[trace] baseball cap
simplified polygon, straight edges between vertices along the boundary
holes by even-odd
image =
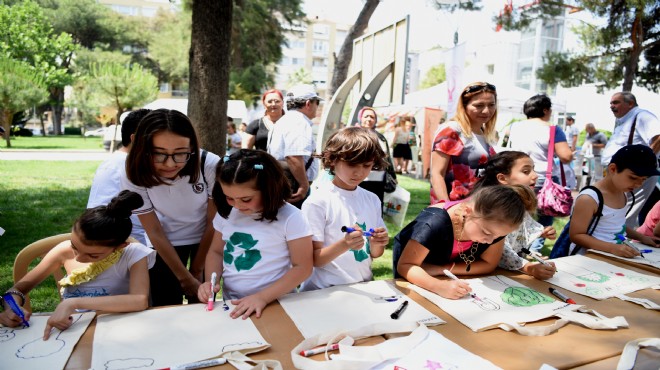
[[[324,100],[316,93],[314,85],[304,84],[294,86],[288,91],[286,95],[287,99],[312,100],[310,99]]]
[[[612,158],[611,163],[617,164],[617,168],[624,169],[629,169],[638,176],[653,176],[660,175],[660,171],[657,170],[658,163],[656,155],[650,147],[640,144],[636,144],[634,145],[628,145],[623,147],[616,152]]]

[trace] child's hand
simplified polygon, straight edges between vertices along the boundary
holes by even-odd
[[[58,305],[55,311],[49,318],[46,326],[44,332],[43,340],[47,340],[50,336],[52,328],[56,328],[60,330],[65,330],[71,326],[73,322],[72,314],[74,313],[75,309],[73,305],[75,298],[72,298],[61,301]]]
[[[550,278],[556,273],[556,268],[554,262],[547,262],[552,266],[547,266],[544,264],[536,262],[531,262],[527,264],[528,268],[528,273],[537,279],[541,280],[545,280]]]
[[[359,250],[363,248],[364,244],[363,232],[358,225],[352,225],[355,231],[345,234],[344,238],[344,242],[345,246],[349,249],[355,250]]]
[[[9,308],[7,306],[0,314],[0,325],[8,327],[16,327],[21,326],[23,322],[21,318]],[[20,307],[23,312],[26,321],[29,321],[30,315],[31,317],[31,312],[22,307]],[[0,305],[0,308],[2,308],[2,305]]]
[[[375,229],[370,240],[371,245],[374,246],[385,246],[388,244],[389,240],[389,236],[386,229],[383,227],[379,227]]]
[[[470,293],[472,290],[470,286],[467,282],[460,280],[449,280],[445,281],[440,281],[441,285],[440,289],[437,290],[436,293],[443,297],[450,299],[459,299]]]
[[[201,284],[200,284],[197,292],[197,296],[200,301],[204,303],[208,301],[209,297],[211,297],[211,283],[209,282],[205,282]],[[213,292],[215,293],[219,292],[220,288],[218,283],[217,282],[214,288],[213,286]]]
[[[638,239],[639,242],[646,245],[653,247],[660,247],[660,238],[647,236],[648,235],[644,235]]]
[[[543,231],[540,236],[542,238],[550,239],[551,240],[555,240],[557,236],[556,231],[552,226],[547,226]]]
[[[254,313],[256,313],[255,317],[260,318],[264,307],[269,303],[263,299],[257,294],[255,294],[239,299],[230,301],[235,306],[234,310],[230,313],[230,317],[235,319],[242,315],[242,319],[244,320]]]
[[[613,244],[614,247],[612,248],[611,253],[616,255],[619,256],[627,258],[632,258],[640,255],[640,253],[638,249],[633,247],[628,246],[625,244]]]

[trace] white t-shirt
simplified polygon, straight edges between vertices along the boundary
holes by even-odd
[[[324,247],[332,244],[343,238],[345,234],[341,230],[342,226],[352,226],[357,223],[365,230],[385,226],[381,216],[382,210],[379,198],[374,194],[359,187],[352,191],[339,188],[331,182],[327,182],[320,185],[318,189],[312,192],[308,199],[303,203],[302,211],[310,225],[314,241],[323,243]],[[323,267],[314,267],[312,274],[301,286],[301,291],[320,289],[336,285],[348,284],[372,280],[370,245],[367,237],[362,249],[357,251],[351,250],[344,253]]]
[[[546,177],[550,132],[550,126],[537,119],[531,119],[527,120],[515,122],[511,126],[509,138],[509,147],[513,150],[521,151],[529,155],[532,159],[534,163],[534,171],[541,177]],[[555,138],[555,143],[566,141],[566,135],[560,127],[556,125]],[[552,171],[555,176],[559,176],[560,172],[559,166],[553,166]]]
[[[205,181],[200,174],[197,184],[189,184],[189,176],[179,177],[174,180],[166,180],[166,184],[156,186],[149,188],[136,186],[123,174],[121,179],[123,188],[133,191],[141,195],[144,202],[143,206],[132,212],[138,215],[155,211],[165,233],[169,241],[175,246],[189,245],[199,243],[205,230],[208,203],[212,197],[212,189],[215,181],[216,167],[220,159],[217,155],[208,151],[205,163]]]
[[[612,208],[604,204],[602,214],[603,214],[591,236],[602,241],[619,244],[621,243],[616,236],[626,237],[626,214],[630,206],[626,204],[621,208],[618,209]],[[595,191],[591,189],[584,189],[576,198],[576,202],[579,197],[584,196],[589,196],[598,204],[598,197]],[[582,255],[586,254],[587,248],[581,247],[577,253]],[[569,255],[571,254],[575,246],[572,242],[569,251]]]
[[[222,218],[219,214],[214,217],[213,224],[214,228],[221,233],[225,242],[223,264],[223,296],[227,299],[237,299],[257,293],[275,282],[291,269],[291,259],[287,242],[311,235],[310,229],[300,210],[286,202],[277,213],[277,220],[271,222],[266,220],[260,221],[255,220],[253,215],[245,215],[233,208],[227,219]]]
[[[230,135],[228,135],[229,141],[232,145],[234,145],[241,144],[242,140],[242,137],[240,133],[235,132],[234,134]],[[230,155],[240,150],[240,146],[237,148],[233,147],[229,144],[227,150],[227,155]]]
[[[288,156],[302,156],[305,165],[314,151],[316,146],[312,127],[313,123],[306,115],[296,110],[289,110],[282,118],[281,117],[269,132],[268,153],[278,160],[284,160]],[[318,160],[314,159],[306,172],[308,180],[314,180],[318,173]]]
[[[117,150],[110,157],[100,164],[96,171],[91,187],[87,208],[92,208],[103,205],[108,205],[111,200],[122,190],[120,178],[125,175],[125,164],[127,153],[121,150]],[[131,219],[133,226],[131,236],[143,244],[146,244],[146,237],[145,232],[137,216],[132,214]]]
[[[139,243],[132,243],[125,247],[123,253],[118,261],[100,274],[93,280],[78,285],[65,287],[62,295],[63,299],[81,297],[94,297],[120,295],[129,293],[130,283],[130,269],[133,264],[146,257],[147,259],[148,268],[153,267],[156,257],[156,251]],[[70,243],[70,241],[66,241],[63,243]]]
[[[568,145],[571,147],[573,142],[573,138],[579,136],[579,131],[575,124],[571,124],[573,125],[566,125],[565,133]]]
[[[612,157],[619,149],[628,144],[628,140],[632,125],[636,118],[636,123],[635,132],[633,137],[632,144],[641,144],[650,146],[653,138],[660,134],[660,121],[653,113],[635,106],[627,114],[620,118],[616,119],[614,131],[602,152],[601,162],[603,166],[607,166],[610,162]]]

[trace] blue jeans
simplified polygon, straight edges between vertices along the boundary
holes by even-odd
[[[553,225],[554,217],[542,214],[541,212],[537,210],[538,222],[545,227]],[[540,237],[535,239],[530,246],[530,250],[540,252],[543,247],[545,242],[545,238]],[[542,187],[545,180],[544,176],[539,175],[539,176],[535,185],[534,190],[537,195]],[[559,178],[556,176],[551,176],[554,183],[559,183]]]

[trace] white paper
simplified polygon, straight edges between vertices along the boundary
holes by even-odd
[[[632,258],[628,258],[619,256],[613,254],[598,250],[590,249],[592,248],[587,249],[588,252],[600,254],[608,256],[614,258],[622,260],[646,265],[654,267],[660,269],[660,248],[655,248],[639,243],[635,242],[631,242],[634,246],[640,250],[653,250],[649,253],[643,253],[644,257],[638,256]]]
[[[206,311],[206,304],[192,304],[148,310],[136,313],[103,315],[97,319],[92,356],[92,369],[107,370],[132,368],[147,369],[162,369],[173,365],[193,362],[216,357],[228,352],[250,349],[263,349],[270,346],[263,338],[250,319],[231,319],[229,312],[221,309],[222,302],[216,302],[214,311]]]
[[[559,312],[577,310],[580,306],[567,304],[518,283],[504,276],[498,275],[481,278],[462,279],[470,285],[479,300],[466,296],[458,300],[448,299],[411,284],[409,287],[435,304],[443,310],[475,332],[494,328],[503,323],[514,323],[519,324],[536,321],[553,316]]]
[[[30,328],[16,328],[0,327],[0,368],[5,369],[63,369],[67,362],[75,346],[94,317],[95,313],[90,312],[72,314],[73,324],[66,330],[53,329],[51,335],[47,341],[42,340],[49,316],[32,316],[29,321]]]
[[[411,299],[404,297],[391,302],[382,298],[403,295],[392,283],[380,280],[364,283],[336,286],[319,290],[288,294],[279,298],[279,302],[305,338],[310,338],[316,335],[343,332],[372,324],[392,321],[390,315],[405,301],[409,302],[407,307],[398,320],[415,321],[430,326],[446,323],[443,320],[422,307]]]
[[[652,287],[660,283],[660,277],[640,273],[580,255],[575,255],[551,260],[556,264],[557,271],[554,276],[546,281],[570,291],[596,299],[600,300]]]

